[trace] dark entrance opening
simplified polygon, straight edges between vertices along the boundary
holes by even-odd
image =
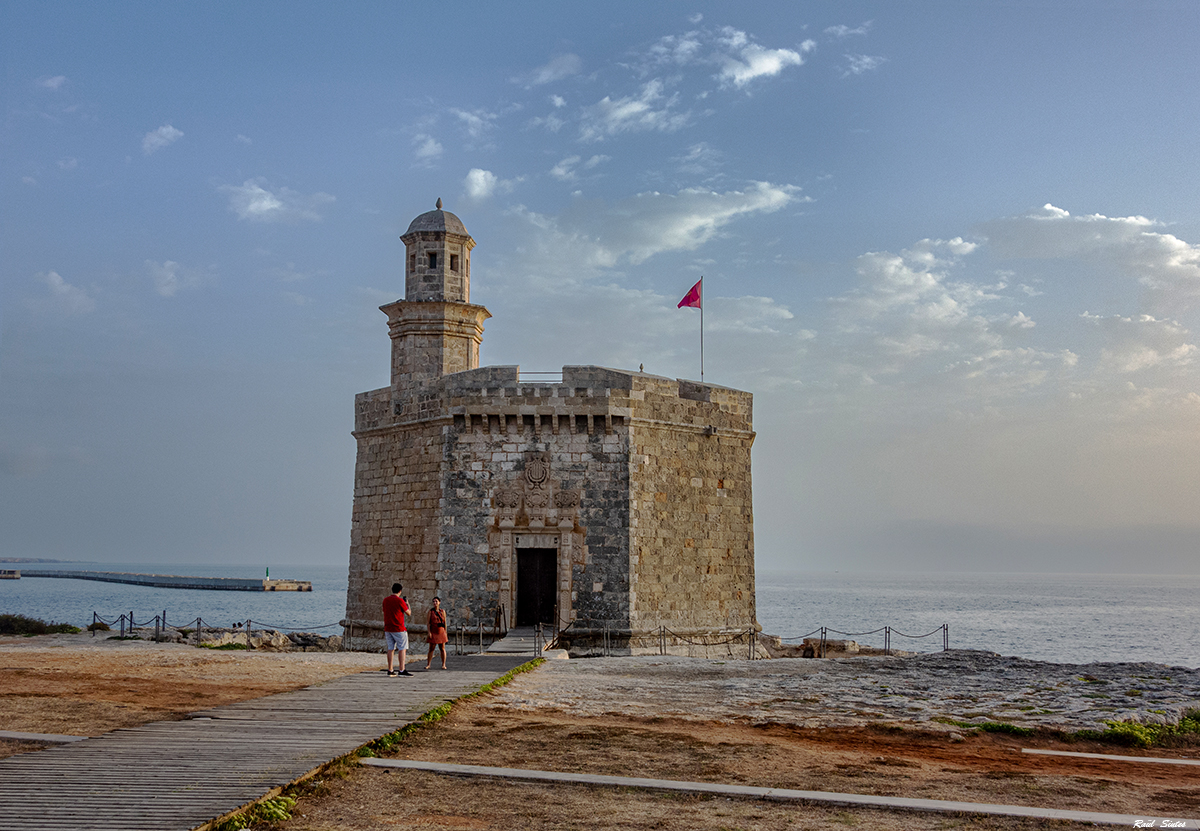
[[[557,548],[517,548],[516,552],[517,566],[517,593],[516,626],[534,626],[539,623],[553,623],[555,610],[555,592],[557,572]]]

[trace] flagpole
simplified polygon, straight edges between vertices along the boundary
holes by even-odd
[[[703,337],[704,329],[703,323],[704,319],[703,310],[704,306],[703,275],[700,279],[701,286],[700,297],[700,367],[700,379],[703,384],[704,377],[704,341]]]

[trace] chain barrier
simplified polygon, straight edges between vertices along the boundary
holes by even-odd
[[[746,643],[748,647],[747,658],[753,660],[755,655],[756,632],[752,629],[719,639],[705,638],[698,640],[676,632],[663,625],[653,634],[629,635],[629,647],[657,645],[660,656],[667,654],[668,636],[675,642],[697,647],[725,646]],[[930,632],[919,635],[908,634],[888,625],[864,632],[847,632],[823,626],[803,635],[778,637],[779,642],[804,641],[820,634],[817,656],[826,658],[829,635],[856,638],[884,633],[884,653],[892,654],[892,635],[916,641],[941,634],[943,651],[949,651],[949,624],[943,624]],[[159,641],[167,627],[167,610],[139,623],[131,611],[109,620],[93,610],[91,634],[94,639],[100,624],[110,627],[119,627],[120,637],[132,637],[135,627],[154,625],[154,641]],[[544,648],[561,634],[567,633],[578,624],[590,624],[602,622],[576,618],[560,633],[555,631],[550,638],[541,625],[536,628],[535,646]],[[259,622],[259,631],[308,632],[342,626],[340,622],[311,627],[292,627],[274,626]],[[609,622],[603,621],[601,633],[601,652],[606,658],[615,652],[614,637]],[[455,655],[467,654],[466,630],[460,624],[455,630]],[[202,618],[197,618],[174,628],[178,630],[194,629],[197,643],[201,643],[204,627]],[[245,631],[247,647],[251,645],[253,621],[234,622],[233,629]],[[479,653],[485,650],[484,628],[481,618],[478,622],[477,644]],[[504,607],[498,607],[497,613],[499,622],[506,623]],[[208,626],[209,630],[221,627]]]
[[[167,627],[167,614],[166,610],[140,623],[137,622],[132,611],[113,619],[107,619],[94,610],[92,624],[89,628],[93,639],[100,628],[98,623],[110,628],[119,627],[120,638],[133,637],[134,628],[154,625],[154,642],[160,642]],[[292,627],[274,626],[259,622],[259,631],[292,632],[310,633],[319,630],[342,626],[341,622],[313,627]],[[203,631],[206,627],[210,630],[221,628],[212,626],[205,627],[200,616],[179,626],[172,627],[178,631],[192,629],[196,635],[195,644],[201,644],[203,637]],[[254,624],[250,618],[245,621],[236,621],[230,628],[236,631],[241,630],[245,632],[247,647],[252,647],[251,639]]]

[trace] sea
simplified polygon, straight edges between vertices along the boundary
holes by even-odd
[[[797,644],[804,636],[851,640],[882,648],[887,637],[893,649],[921,652],[940,651],[946,638],[950,648],[969,648],[1057,663],[1148,662],[1200,668],[1200,575],[1130,575],[1088,574],[780,572],[760,571],[757,575],[757,616],[765,632]],[[336,634],[346,606],[347,568],[341,565],[278,567],[272,577],[312,581],[313,592],[285,593],[168,589],[71,579],[23,577],[19,580],[0,580],[0,612],[83,626],[91,622],[95,613],[108,622],[131,612],[139,625],[165,613],[169,624],[181,627],[201,617],[206,625],[225,626],[251,619],[256,627]],[[25,569],[75,569],[213,577],[262,578],[266,571],[258,566],[56,562],[0,565]]]

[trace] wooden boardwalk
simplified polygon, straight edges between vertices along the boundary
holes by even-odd
[[[0,759],[0,831],[189,831],[235,810],[301,778],[322,765],[411,722],[430,709],[479,688],[530,659],[531,655],[484,655],[453,658],[450,671],[415,671],[413,677],[389,677],[378,671],[355,674],[315,686],[195,713],[190,719],[117,730],[100,737]]]

